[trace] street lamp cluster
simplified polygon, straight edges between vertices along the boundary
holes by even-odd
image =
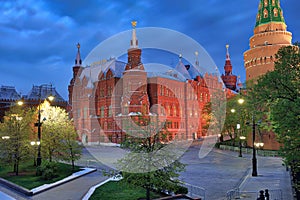
[[[253,154],[252,159],[252,176],[257,176],[257,163],[256,152],[256,148],[261,148],[265,145],[263,144],[265,143],[261,142],[256,143],[255,140],[255,129],[257,125],[255,122],[255,118],[253,113],[252,116],[252,124],[251,124],[248,122],[246,123],[247,125],[252,125],[252,150]],[[242,157],[242,141],[246,139],[246,137],[241,135],[240,134],[239,141],[239,157]],[[245,100],[243,98],[239,98],[238,101],[239,104],[243,104]],[[238,130],[242,127],[241,126],[240,124],[237,124],[237,128]],[[235,113],[236,110],[234,109],[229,110],[233,113]]]

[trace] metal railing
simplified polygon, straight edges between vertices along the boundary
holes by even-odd
[[[257,149],[256,152],[257,150],[257,155],[269,157],[278,157],[279,155],[278,156],[278,151],[267,150]],[[223,150],[235,151],[237,152],[239,151],[239,147],[232,146],[226,145],[220,145],[219,148]],[[242,150],[242,152],[248,154],[252,154],[252,148],[247,148],[243,147]]]
[[[185,183],[182,185],[188,189],[188,193],[187,196],[194,198],[200,198],[201,200],[205,200],[205,189],[199,186],[192,185],[187,183]]]
[[[244,200],[256,200],[259,196],[260,195],[259,191],[240,191],[239,188],[237,188],[235,189],[229,190],[226,195],[226,199],[229,200],[243,199]],[[283,200],[282,194],[282,190],[280,189],[275,189],[273,190],[269,190],[270,200]]]

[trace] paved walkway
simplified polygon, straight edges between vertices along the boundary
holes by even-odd
[[[293,200],[292,189],[291,181],[289,172],[283,164],[282,158],[278,157],[265,157],[257,156],[257,166],[258,176],[253,178],[252,173],[252,163],[251,163],[245,176],[241,180],[240,184],[236,187],[239,189],[241,199],[249,200],[256,199],[260,190],[268,189],[270,194],[271,199],[281,199],[279,198],[281,195],[282,200]],[[237,156],[237,152],[225,151],[215,150],[217,152],[234,156]],[[243,154],[243,158],[252,161],[252,154]]]
[[[186,171],[181,174],[181,179],[190,184],[204,188],[206,195],[206,200],[220,200],[226,199],[226,192],[231,189],[238,188],[242,191],[249,192],[243,194],[244,199],[252,193],[253,196],[249,199],[256,199],[256,192],[266,189],[273,190],[281,189],[283,198],[283,200],[292,200],[291,182],[290,181],[289,173],[282,164],[281,158],[275,157],[257,157],[258,161],[258,177],[251,177],[251,161],[252,155],[248,154],[244,154],[242,158],[239,157],[237,152],[226,151],[215,149],[202,159],[198,159],[199,145],[190,148],[182,158],[181,161],[187,164]],[[92,173],[31,197],[27,197],[12,190],[0,184],[0,199],[11,200],[11,199],[24,200],[28,199],[37,200],[49,200],[53,199],[58,200],[81,200],[84,195],[88,192],[89,188],[107,179],[108,178],[103,176],[101,170]],[[84,155],[83,163],[92,158]],[[105,166],[97,166],[97,168],[105,168]],[[7,195],[13,197],[8,199]]]
[[[25,200],[29,199],[36,200],[81,200],[91,187],[98,184],[103,181],[107,179],[107,177],[104,177],[100,171],[95,171],[97,172],[94,172],[74,180],[46,191],[38,194],[31,197],[28,197],[9,189],[2,185],[0,185],[0,191],[5,193],[13,198],[19,200]],[[2,197],[0,192],[0,200],[1,199],[2,200]]]

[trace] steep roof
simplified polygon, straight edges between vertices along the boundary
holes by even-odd
[[[1,86],[0,91],[0,99],[5,100],[17,100],[21,99],[21,95],[17,93],[16,89],[14,88],[16,87],[10,86]]]
[[[52,87],[52,85],[42,84],[44,85],[37,86],[33,85],[32,89],[29,92],[25,97],[25,99],[29,99],[38,100],[39,98],[41,99],[45,99],[49,97],[51,95],[55,97],[55,101],[57,102],[61,102],[65,101],[60,94],[56,91],[55,87]]]
[[[257,13],[256,23],[255,27],[273,22],[281,23],[285,23],[285,21],[283,15],[282,10],[280,6],[280,0],[260,0],[258,14]]]

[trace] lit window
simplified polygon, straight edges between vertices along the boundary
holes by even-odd
[[[275,0],[272,0],[272,6],[275,6]]]
[[[274,8],[273,13],[274,13],[274,17],[278,17],[278,9],[276,8]]]
[[[264,0],[264,5],[265,7],[268,6],[268,0]]]

